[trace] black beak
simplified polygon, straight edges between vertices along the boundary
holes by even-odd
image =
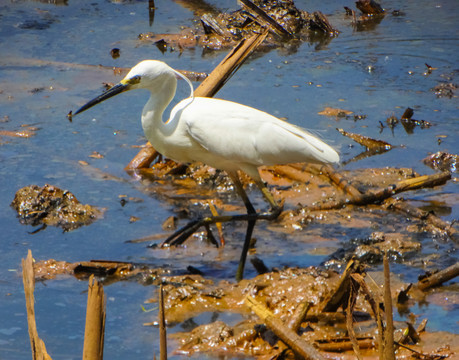
[[[77,114],[82,112],[107,99],[112,97],[125,91],[129,89],[128,88],[129,84],[125,84],[119,83],[118,84],[114,86],[99,96],[90,101],[84,105],[73,114],[73,115],[77,115]]]

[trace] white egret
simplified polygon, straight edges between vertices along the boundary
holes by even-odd
[[[128,90],[145,89],[150,91],[150,97],[143,109],[141,120],[145,135],[156,150],[166,157],[182,163],[199,161],[226,172],[232,180],[247,209],[247,215],[208,217],[192,222],[169,238],[166,242],[181,243],[202,225],[207,227],[213,223],[234,220],[248,220],[249,224],[236,278],[242,278],[243,270],[253,228],[257,219],[272,219],[279,215],[281,207],[274,199],[260,177],[258,170],[258,166],[304,162],[330,164],[339,162],[339,155],[334,149],[307,131],[279,119],[265,112],[237,103],[214,98],[194,97],[192,84],[186,77],[163,62],[154,60],[145,60],[134,66],[121,82],[77,110],[75,115],[113,96]],[[238,178],[237,171],[243,171],[254,180],[271,207],[271,213],[257,214]],[[163,112],[175,96],[178,77],[183,79],[190,85],[191,95],[180,102],[172,109],[168,120],[163,122]]]

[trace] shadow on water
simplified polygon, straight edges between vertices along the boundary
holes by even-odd
[[[94,259],[105,259],[138,262],[179,272],[191,265],[216,280],[232,280],[237,263],[244,230],[234,223],[224,227],[228,245],[222,251],[197,238],[182,248],[163,250],[146,249],[145,243],[132,244],[125,241],[163,233],[162,224],[170,215],[183,215],[177,205],[181,198],[166,201],[162,193],[170,184],[166,183],[156,188],[128,176],[123,169],[145,141],[139,121],[141,110],[148,97],[145,93],[124,94],[70,123],[65,116],[102,90],[104,82],[115,83],[122,79],[111,67],[130,67],[145,58],[161,59],[176,69],[209,72],[226,55],[226,51],[203,52],[198,48],[160,51],[155,45],[138,41],[139,33],[177,34],[184,23],[193,26],[194,14],[177,2],[157,2],[153,19],[146,2],[112,2],[92,0],[65,2],[13,2],[0,4],[0,43],[3,50],[0,55],[0,180],[1,269],[0,274],[0,350],[7,359],[24,359],[30,357],[23,291],[21,285],[20,264],[30,248],[36,260],[53,259],[71,262]],[[341,2],[328,3],[296,1],[297,7],[310,11],[321,10],[341,33],[331,41],[323,43],[303,43],[293,49],[272,49],[252,58],[225,84],[217,96],[261,109],[303,127],[314,129],[340,150],[344,171],[369,168],[410,168],[421,174],[434,173],[421,160],[438,150],[458,154],[457,95],[437,97],[432,89],[439,85],[457,82],[457,11],[455,2],[434,3],[426,1],[407,4],[384,2],[383,7],[402,10],[403,16],[387,15],[379,22],[365,28],[355,28],[343,11]],[[346,218],[336,218],[335,224],[312,220],[301,229],[290,232],[260,221],[253,235],[258,238],[256,254],[271,267],[319,265],[331,260],[356,239],[367,239],[375,231],[399,232],[421,245],[421,249],[408,256],[408,264],[395,260],[392,270],[411,283],[426,269],[442,268],[457,262],[457,244],[429,233],[418,234],[406,230],[411,220],[375,212],[365,213],[351,226],[346,226]],[[36,283],[37,322],[40,334],[54,357],[79,358],[82,351],[87,282],[61,276],[56,280]],[[152,352],[158,353],[158,329],[141,326],[157,316],[141,311],[142,303],[154,294],[155,289],[133,282],[119,282],[106,287],[108,313],[105,338],[106,356],[111,359],[151,357]],[[50,226],[32,236],[33,227],[20,225],[10,204],[18,188],[34,184],[41,186],[47,183],[70,190],[81,202],[106,209],[102,219],[67,233]],[[434,211],[446,221],[457,219],[459,214],[457,180],[427,192],[420,191],[403,194],[411,203]],[[430,330],[443,330],[446,323],[454,331],[459,312],[457,304],[446,306],[435,293],[430,296],[431,302],[410,310],[428,318]],[[355,161],[349,161],[366,149],[336,132],[336,128],[383,140],[395,146],[391,151]],[[401,124],[390,129],[386,119],[394,115],[399,118],[408,106],[414,109],[415,117],[433,123],[429,128],[416,127],[408,133]],[[326,107],[340,108],[366,115],[360,121],[353,116],[335,117],[317,115]],[[224,193],[220,198],[239,212],[243,206],[232,194]],[[236,2],[228,8],[227,1],[211,1],[212,6],[230,11],[238,8]],[[264,208],[262,197],[255,189],[249,193],[257,208]],[[191,206],[191,216],[208,210],[202,206]],[[187,97],[187,88],[181,83],[176,97]],[[215,190],[204,184],[200,198]],[[30,136],[10,135],[29,129],[34,133]],[[115,59],[110,55],[113,48],[120,48],[120,57]],[[201,315],[194,321],[206,323],[208,315]],[[256,276],[249,264],[246,277]],[[436,69],[427,73],[425,63]],[[379,262],[373,270],[382,270]],[[291,209],[298,205],[291,200]]]

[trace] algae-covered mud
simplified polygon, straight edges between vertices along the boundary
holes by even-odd
[[[329,2],[283,1],[143,1],[8,2],[0,4],[0,76],[0,225],[2,229],[0,263],[0,359],[30,359],[29,326],[34,312],[38,334],[51,358],[80,359],[88,344],[85,338],[88,280],[93,274],[105,292],[104,355],[109,359],[152,358],[167,353],[169,358],[331,358],[380,357],[441,359],[458,357],[458,240],[459,194],[457,184],[458,133],[457,5],[449,1],[405,3],[390,1]],[[257,220],[252,237],[243,281],[234,281],[247,225],[245,221],[219,223],[198,228],[178,246],[165,246],[164,240],[190,222],[207,216],[243,214],[247,211],[226,173],[200,163],[178,164],[160,156],[146,142],[139,119],[149,93],[126,92],[76,116],[72,114],[86,102],[120,81],[131,67],[145,59],[162,60],[192,80],[197,93],[243,103],[310,130],[340,152],[341,163],[334,167],[300,163],[259,168],[260,172],[275,200],[284,206],[277,220]],[[240,173],[242,183],[257,212],[270,210],[251,178]],[[160,349],[160,327],[158,290],[161,285],[168,347]],[[22,262],[31,249],[34,264],[24,274],[31,274],[36,283],[22,282]],[[190,93],[185,83],[180,81],[173,105]],[[218,66],[229,53],[242,57],[230,67]],[[218,85],[204,87],[204,79],[213,79],[216,68]],[[29,303],[31,287],[36,306],[32,313]],[[256,37],[248,53],[240,52]],[[222,78],[226,70],[233,76]]]

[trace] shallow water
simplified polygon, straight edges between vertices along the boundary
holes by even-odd
[[[193,13],[172,1],[157,2],[153,26],[149,25],[147,3],[134,1],[114,2],[92,0],[70,2],[63,6],[31,1],[0,1],[0,130],[18,130],[24,123],[40,128],[32,138],[0,137],[0,226],[2,230],[0,237],[0,359],[30,359],[25,306],[20,269],[21,258],[31,249],[35,258],[74,261],[101,259],[141,262],[181,270],[191,265],[218,279],[232,278],[237,263],[242,232],[229,225],[226,234],[228,245],[223,252],[205,244],[193,243],[199,248],[161,251],[147,250],[143,244],[126,244],[126,240],[161,233],[161,223],[173,213],[173,208],[154,195],[147,195],[139,183],[124,173],[123,168],[138,151],[131,146],[145,143],[138,118],[148,94],[136,92],[125,94],[96,107],[68,122],[65,116],[102,91],[102,82],[116,82],[121,79],[110,71],[76,64],[130,67],[145,58],[161,59],[176,69],[210,72],[225,55],[227,51],[204,53],[199,49],[161,53],[154,45],[140,43],[136,38],[141,32],[177,33],[182,25],[192,25]],[[336,127],[386,141],[398,147],[386,153],[344,165],[343,169],[378,167],[410,167],[422,174],[434,173],[420,161],[430,153],[440,150],[458,154],[458,98],[437,98],[431,89],[450,74],[457,83],[459,50],[458,11],[456,1],[383,2],[382,6],[388,10],[399,9],[405,14],[397,17],[389,14],[371,30],[355,31],[338,1],[296,1],[297,7],[310,11],[321,10],[341,33],[326,46],[304,43],[293,52],[286,49],[273,50],[253,58],[238,71],[216,96],[259,108],[307,128],[315,130],[340,149],[343,161],[349,160],[364,150],[335,131]],[[87,283],[70,278],[37,283],[35,293],[38,330],[53,358],[77,359],[82,353]],[[157,312],[143,313],[140,306],[155,290],[128,281],[104,287],[108,298],[105,344],[105,356],[110,359],[149,358],[158,350],[157,330],[141,324],[153,320]],[[33,228],[19,224],[10,203],[19,187],[46,183],[69,189],[82,202],[106,208],[104,218],[91,225],[66,233],[51,227],[34,235],[28,234]],[[257,253],[270,267],[319,265],[328,257],[315,249],[328,246],[331,251],[350,239],[369,236],[373,229],[362,229],[341,233],[338,225],[329,231],[339,241],[298,243],[302,231],[289,235],[276,234],[274,239],[260,238]],[[459,191],[456,183],[451,181],[446,185],[433,190],[407,193],[403,196],[420,202],[441,199],[444,221],[459,218]],[[437,266],[444,267],[458,261],[457,245],[424,234],[417,237],[423,246],[420,257],[435,253],[441,254]],[[380,133],[379,122],[394,114],[399,118],[407,106],[415,110],[414,118],[430,121],[434,126],[407,134],[400,124],[392,131],[386,127]],[[441,306],[431,304],[418,310],[429,319],[429,330],[441,330],[446,323],[457,333],[458,304],[446,311]],[[338,119],[317,115],[326,106],[337,107],[367,115],[366,120]],[[396,263],[391,270],[402,275],[404,281],[415,281],[420,271]],[[86,160],[94,167],[122,179],[118,181],[103,180],[77,163]],[[143,201],[120,206],[119,194],[139,198]],[[212,1],[220,9],[235,10],[236,2]],[[109,55],[113,47],[121,48],[121,57],[115,60]],[[259,193],[252,191],[256,206],[263,206]],[[182,83],[177,94],[185,97],[188,91]],[[438,69],[425,76],[426,63]],[[88,158],[93,151],[103,154],[103,159]],[[247,278],[256,274],[249,264],[246,273]],[[259,223],[255,236],[267,227]],[[130,216],[140,217],[140,221],[129,223]],[[206,315],[197,320],[206,323]]]

